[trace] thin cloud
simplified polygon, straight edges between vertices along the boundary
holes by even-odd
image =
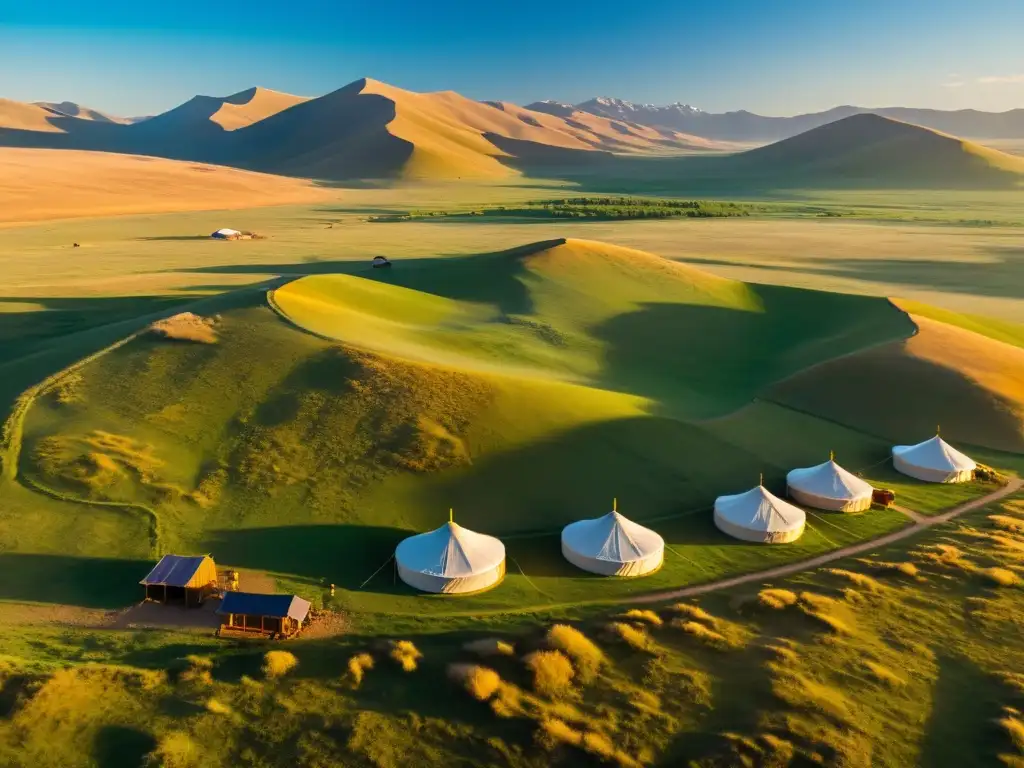
[[[984,84],[1024,84],[1024,74],[1015,74],[1013,75],[985,76],[978,78],[977,82]]]
[[[951,81],[941,84],[946,88],[959,88],[966,84],[962,81]]]

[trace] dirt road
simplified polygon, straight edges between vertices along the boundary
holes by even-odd
[[[1014,478],[1005,486],[991,493],[958,506],[948,511],[931,517],[917,516],[915,523],[908,527],[880,537],[841,548],[813,558],[765,570],[678,589],[658,592],[631,598],[632,603],[651,603],[696,596],[745,584],[784,577],[815,568],[850,556],[877,549],[915,535],[928,528],[945,523],[961,515],[1007,497],[1024,488],[1024,479]]]

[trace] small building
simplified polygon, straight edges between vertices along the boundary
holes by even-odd
[[[209,555],[194,556],[164,555],[148,575],[139,583],[145,587],[145,599],[163,603],[181,603],[187,606],[199,606],[209,596],[217,592],[217,574],[215,562]]]
[[[222,616],[220,631],[239,631],[271,636],[278,635],[285,637],[293,635],[301,629],[308,616],[311,603],[295,595],[277,594],[261,594],[241,592],[226,592],[216,614]]]

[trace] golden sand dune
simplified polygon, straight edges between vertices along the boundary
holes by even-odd
[[[1024,181],[1024,159],[934,130],[869,113],[864,113],[845,118],[770,145],[746,152],[731,158],[731,165],[744,172],[831,180],[841,185],[871,183],[879,185],[985,187],[1018,186]]]
[[[309,99],[260,87],[255,87],[224,97],[197,96],[174,108],[137,125],[133,130],[151,132],[159,130],[181,130],[185,131],[215,127],[224,131],[233,131],[263,120]]]
[[[133,119],[114,116],[70,101],[62,102],[34,102],[35,105],[61,115],[104,123],[131,124]]]
[[[0,148],[0,222],[15,222],[59,218],[210,209],[224,209],[305,202],[328,198],[331,193],[305,180],[286,178],[210,165],[139,156],[70,150]]]
[[[58,120],[61,116],[41,105],[24,103],[0,98],[0,128],[28,131],[36,131],[52,133],[62,132],[58,124]]]
[[[516,118],[523,123],[570,136],[579,142],[575,147],[590,146],[613,151],[691,149],[707,150],[720,148],[720,144],[710,140],[670,130],[619,121],[579,111],[563,117],[535,111],[507,102],[489,102],[490,105]],[[524,138],[508,134],[502,134],[514,138]]]
[[[825,363],[789,379],[774,388],[770,399],[873,433],[906,442],[912,436],[926,437],[934,433],[940,412],[943,432],[967,443],[1016,452],[1024,451],[1024,349],[918,315],[909,315],[919,330],[913,337]]]
[[[555,151],[545,156],[555,161],[600,156],[599,150],[649,152],[698,147],[698,139],[624,125],[590,115],[587,125],[505,104],[494,105],[472,100],[453,92],[415,93],[366,78],[317,99],[310,100],[238,131],[239,155],[247,166],[278,173],[333,178],[360,176],[370,177],[496,179],[519,174],[502,159],[538,148]]]

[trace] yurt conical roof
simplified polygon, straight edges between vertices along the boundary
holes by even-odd
[[[977,465],[971,458],[951,446],[938,435],[928,440],[911,446],[896,445],[892,449],[893,463],[895,468],[902,473],[915,478],[929,482],[950,483],[964,482],[970,480]]]
[[[395,555],[399,577],[407,584],[422,591],[442,593],[462,593],[479,591],[495,585],[503,578],[505,570],[505,547],[497,538],[466,529],[454,522],[450,521],[435,530],[406,538],[396,547]]]
[[[794,541],[802,535],[806,522],[806,516],[803,510],[777,497],[760,485],[741,494],[719,496],[714,504],[714,522],[719,529],[731,536],[746,541],[769,543],[782,543]]]
[[[827,462],[811,467],[794,469],[787,474],[787,484],[790,496],[801,503],[821,509],[851,512],[864,510],[871,507],[873,489],[871,485],[848,471],[835,462],[831,456]]]
[[[600,518],[586,519],[569,524],[563,529],[561,537],[563,556],[570,562],[583,570],[604,575],[634,577],[653,572],[661,566],[664,558],[664,540],[659,534],[628,519],[614,509]]]

